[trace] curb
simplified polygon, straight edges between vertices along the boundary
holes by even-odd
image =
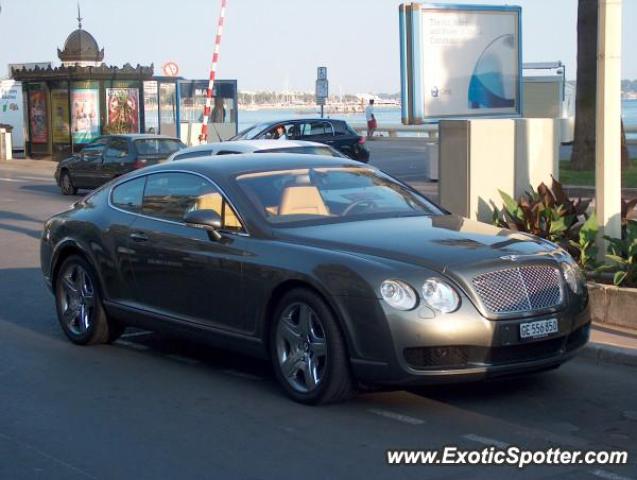
[[[597,363],[617,364],[626,366],[637,367],[637,351],[630,349],[605,344],[595,343],[589,343],[580,351],[580,356],[593,360]]]

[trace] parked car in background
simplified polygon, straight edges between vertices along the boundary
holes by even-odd
[[[343,120],[312,118],[314,119],[298,119],[257,124],[244,130],[229,140],[277,139],[279,134],[278,129],[282,126],[285,130],[285,137],[289,140],[296,140],[311,141],[326,144],[333,147],[350,158],[368,163],[370,154],[365,145],[365,137],[361,136]]]
[[[205,157],[215,155],[223,155],[247,153],[288,153],[321,155],[346,158],[346,156],[328,145],[314,142],[286,140],[288,141],[270,140],[239,140],[204,144],[186,148],[172,154],[167,161],[176,161],[200,157]]]
[[[348,159],[309,155],[269,155],[248,154],[218,157],[212,161],[188,160],[149,167],[112,182],[45,222],[41,243],[42,272],[55,297],[59,324],[70,341],[81,345],[114,342],[127,325],[179,334],[271,360],[276,378],[290,397],[305,404],[344,401],[359,384],[409,385],[470,380],[550,370],[571,358],[588,342],[590,321],[585,277],[569,254],[555,244],[534,236],[510,231],[449,214],[412,189],[372,167]]]
[[[186,146],[178,139],[166,136],[143,134],[123,134],[104,136],[100,137],[88,144],[78,153],[59,162],[55,174],[56,181],[64,195],[76,194],[78,189],[93,189],[116,177],[140,168],[158,163]]]

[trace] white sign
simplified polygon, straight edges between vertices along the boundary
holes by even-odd
[[[0,83],[0,124],[7,124],[13,126],[12,139],[13,149],[21,150],[24,149],[24,118],[22,88],[21,83],[13,80],[2,80]]]
[[[453,117],[506,116],[520,116],[520,83],[521,79],[520,26],[521,9],[517,7],[487,7],[463,5],[445,6],[418,4],[401,7],[401,66],[403,78],[403,99],[412,105],[409,113],[410,123],[419,123],[423,120]]]

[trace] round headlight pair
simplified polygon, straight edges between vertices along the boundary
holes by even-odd
[[[577,294],[581,293],[583,289],[584,277],[580,269],[576,264],[569,262],[563,262],[562,265],[562,270],[563,276],[571,291]]]
[[[444,281],[436,278],[429,278],[424,283],[421,291],[423,301],[430,307],[435,310],[445,313],[449,313],[454,311],[458,308],[460,301],[458,294],[453,287]],[[380,290],[381,296],[386,303],[399,310],[411,310],[417,305],[418,299],[416,291],[406,283],[399,280],[385,280],[381,285]]]

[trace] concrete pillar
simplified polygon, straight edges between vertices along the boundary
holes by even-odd
[[[515,120],[515,182],[514,197],[518,198],[531,188],[536,189],[540,183],[544,182],[547,186],[551,186],[551,176],[559,180],[559,145],[560,139],[559,120],[551,118],[526,118]]]
[[[620,140],[621,90],[621,47],[622,25],[622,0],[599,0],[599,4],[597,68],[596,159],[596,211],[600,227],[599,255],[601,260],[606,252],[606,242],[601,235],[620,238],[621,234],[621,161]]]
[[[439,198],[442,206],[453,213],[472,219],[490,223],[492,214],[492,203],[501,208],[502,202],[499,189],[511,195],[514,190],[515,123],[511,119],[481,119],[479,120],[442,120],[439,125]]]

